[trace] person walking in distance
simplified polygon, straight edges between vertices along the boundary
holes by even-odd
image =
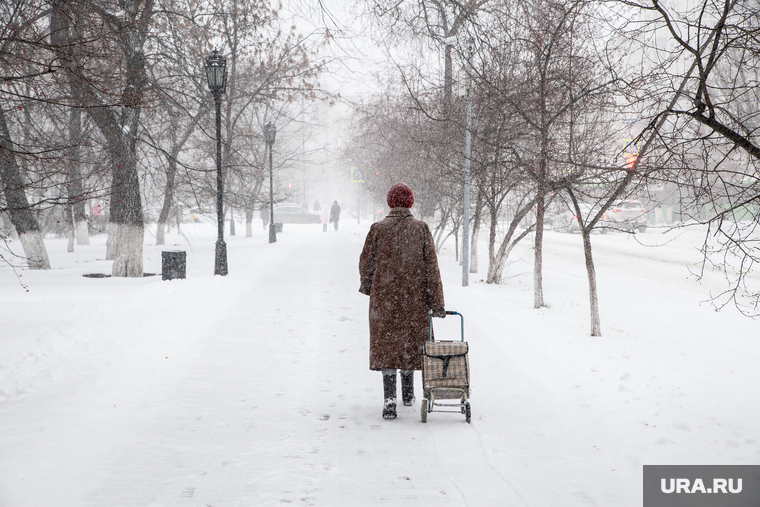
[[[403,183],[395,183],[387,193],[387,203],[391,210],[385,218],[370,227],[359,261],[360,285],[359,292],[369,296],[369,325],[370,335],[369,368],[382,373],[384,393],[382,416],[386,419],[396,419],[397,381],[397,370],[400,370],[403,404],[408,407],[414,404],[414,370],[422,370],[422,346],[429,337],[429,314],[441,318],[445,317],[444,295],[433,238],[427,223],[414,218],[410,210],[414,202],[414,196],[410,187]]]
[[[336,200],[333,204],[330,210],[330,214],[329,221],[334,224],[334,230],[337,231],[338,229],[338,224],[340,216],[341,209]]]

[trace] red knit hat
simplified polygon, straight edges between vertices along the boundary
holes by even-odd
[[[390,189],[387,195],[387,204],[391,209],[397,207],[412,208],[414,201],[414,196],[410,187],[404,183],[400,182],[393,185]]]

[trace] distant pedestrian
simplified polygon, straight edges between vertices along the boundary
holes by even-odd
[[[360,292],[369,296],[369,324],[370,332],[369,369],[382,372],[384,390],[383,419],[396,419],[396,372],[400,369],[403,405],[410,406],[414,404],[414,371],[422,368],[422,346],[429,337],[429,311],[435,317],[445,317],[443,287],[438,266],[434,240],[427,224],[414,218],[410,210],[414,202],[413,190],[404,183],[396,183],[387,193],[387,204],[392,209],[384,219],[371,225],[359,260]]]
[[[320,219],[323,226],[323,232],[327,232],[328,222],[330,214],[330,210],[326,207],[321,211]]]
[[[321,207],[318,199],[316,199],[313,206],[313,210],[316,211],[320,211],[321,209]]]
[[[270,217],[270,211],[269,207],[262,206],[260,209],[260,214],[262,221],[263,229],[267,229]]]
[[[330,214],[329,221],[334,224],[334,230],[338,232],[338,224],[340,216],[341,209],[336,200],[332,206],[330,210]]]

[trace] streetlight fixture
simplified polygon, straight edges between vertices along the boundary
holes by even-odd
[[[228,275],[226,245],[223,239],[224,229],[223,194],[223,185],[221,151],[221,97],[225,90],[227,74],[226,67],[226,59],[219,55],[215,48],[212,55],[207,57],[205,67],[208,84],[214,98],[216,108],[217,174],[217,196],[218,238],[216,246],[214,275]]]
[[[273,243],[276,242],[276,231],[273,214],[273,187],[272,164],[272,152],[276,134],[276,127],[272,122],[268,122],[263,128],[265,140],[269,150],[270,201],[270,210],[269,233],[269,243]]]

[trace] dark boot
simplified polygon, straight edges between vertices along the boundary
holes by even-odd
[[[384,419],[395,419],[397,415],[396,410],[397,388],[396,375],[395,374],[389,375],[383,374],[384,394],[384,403],[382,415]]]
[[[414,371],[401,371],[402,398],[404,406],[411,406],[415,403],[414,388]]]

